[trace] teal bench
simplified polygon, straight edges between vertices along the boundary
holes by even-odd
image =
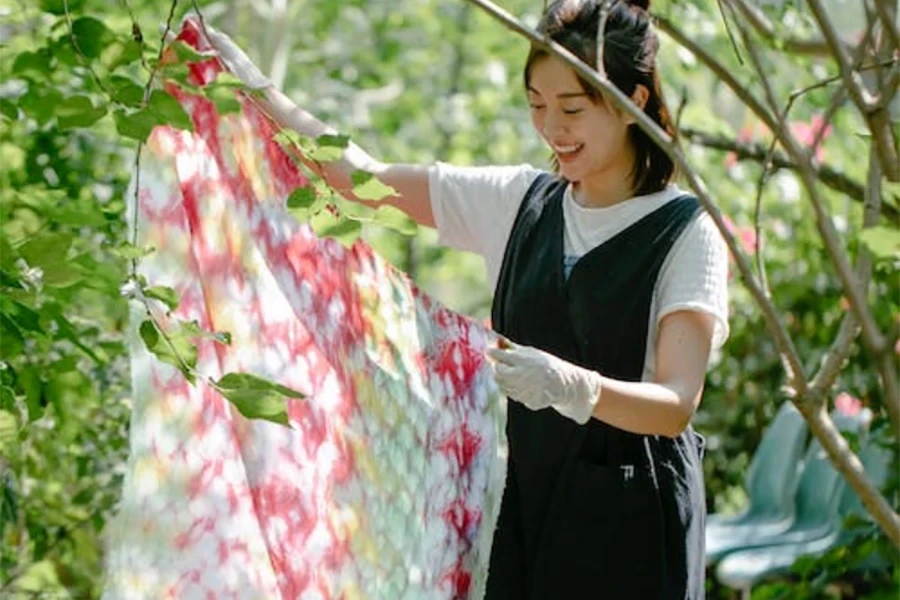
[[[709,515],[706,526],[706,564],[714,564],[728,553],[763,541],[788,530],[794,522],[794,498],[800,476],[803,452],[806,445],[807,429],[806,422],[795,406],[786,401],[780,408],[764,433],[749,466],[745,481],[745,487],[748,497],[748,505],[743,512],[735,516]]]
[[[716,570],[716,577],[723,585],[743,591],[744,597],[749,597],[751,588],[767,578],[788,572],[801,556],[819,556],[840,545],[846,545],[861,531],[857,529],[849,530],[842,528],[842,520],[853,514],[866,517],[867,513],[854,490],[838,474],[838,507],[833,513],[827,512],[831,504],[828,500],[830,490],[823,490],[822,501],[818,505],[808,507],[814,513],[807,516],[806,521],[817,520],[821,517],[828,517],[827,526],[823,528],[818,522],[815,530],[803,527],[804,519],[798,519],[798,524],[783,535],[773,540],[773,545],[742,550],[731,553],[720,562]],[[890,451],[873,443],[864,444],[859,456],[872,482],[880,488],[887,480],[892,458]],[[812,531],[818,531],[819,535],[811,536]],[[816,514],[824,510],[827,514]]]

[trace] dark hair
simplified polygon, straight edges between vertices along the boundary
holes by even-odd
[[[659,44],[648,13],[650,0],[611,0],[604,33],[603,61],[608,79],[625,94],[631,96],[638,85],[644,85],[650,93],[643,111],[658,125],[674,137],[674,129],[670,115],[664,101],[656,65],[656,56]],[[597,32],[601,15],[602,0],[556,0],[548,8],[537,27],[538,31],[564,47],[588,65],[595,69],[597,58]],[[641,195],[662,190],[675,177],[675,165],[660,147],[636,125],[631,124],[629,138],[635,148],[636,158],[632,179],[635,195]],[[533,43],[523,71],[525,87],[529,87],[531,69],[535,62],[549,55],[549,51]],[[599,91],[578,75],[582,88],[594,102],[606,102]],[[554,170],[558,170],[558,164],[554,158]]]

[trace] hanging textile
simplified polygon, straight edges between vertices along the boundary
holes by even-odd
[[[174,312],[156,311],[160,323],[193,322],[207,332],[229,332],[231,342],[208,335],[196,337],[198,376],[193,386],[178,369],[153,357],[135,335],[132,353],[133,404],[128,461],[120,506],[108,529],[106,599],[147,599],[448,598],[481,597],[505,473],[505,415],[482,351],[494,338],[484,326],[438,305],[361,241],[348,248],[331,239],[320,239],[286,212],[285,197],[308,181],[273,137],[277,128],[247,99],[240,96],[241,112],[219,116],[210,100],[170,88],[193,121],[193,132],[161,126],[154,129],[141,155],[136,219],[139,245],[156,249],[140,261],[139,271],[151,286],[170,286],[181,298]],[[245,418],[207,382],[230,372],[251,373],[307,394],[307,398],[286,400],[290,426]],[[211,58],[189,65],[194,85],[209,84],[222,67]],[[197,24],[187,20],[178,38],[201,51],[206,49]],[[142,305],[134,314],[136,324],[147,318]]]

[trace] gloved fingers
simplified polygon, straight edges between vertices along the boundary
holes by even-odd
[[[501,364],[497,364],[493,366],[494,379],[497,385],[504,394],[508,396],[513,396],[517,394],[518,390],[517,383],[519,379],[516,375],[514,369],[506,365]]]
[[[514,351],[512,350],[496,348],[488,348],[486,352],[489,358],[498,364],[503,364],[510,365],[514,364]]]

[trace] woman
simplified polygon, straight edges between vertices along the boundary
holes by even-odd
[[[340,162],[313,166],[331,185],[353,200],[349,175],[355,170],[368,170],[399,193],[383,201],[400,208],[421,224],[436,227],[444,244],[483,255],[495,290],[492,314],[494,328],[512,342],[490,351],[499,388],[510,397],[508,430],[510,450],[507,481],[491,557],[487,598],[702,598],[704,590],[702,440],[688,425],[700,401],[709,355],[727,336],[726,251],[711,219],[698,209],[698,202],[673,185],[674,163],[627,116],[614,108],[561,61],[535,46],[526,60],[524,80],[534,126],[553,151],[554,172],[543,172],[527,165],[471,168],[382,164],[351,143]],[[672,131],[655,64],[658,42],[648,14],[648,0],[620,0],[611,7],[605,26],[604,67],[609,79],[662,128]],[[595,64],[600,5],[596,0],[558,0],[549,7],[538,28],[589,65]],[[227,37],[213,31],[211,40],[224,60],[249,84],[262,89],[269,109],[288,126],[309,137],[334,132],[274,89]]]

